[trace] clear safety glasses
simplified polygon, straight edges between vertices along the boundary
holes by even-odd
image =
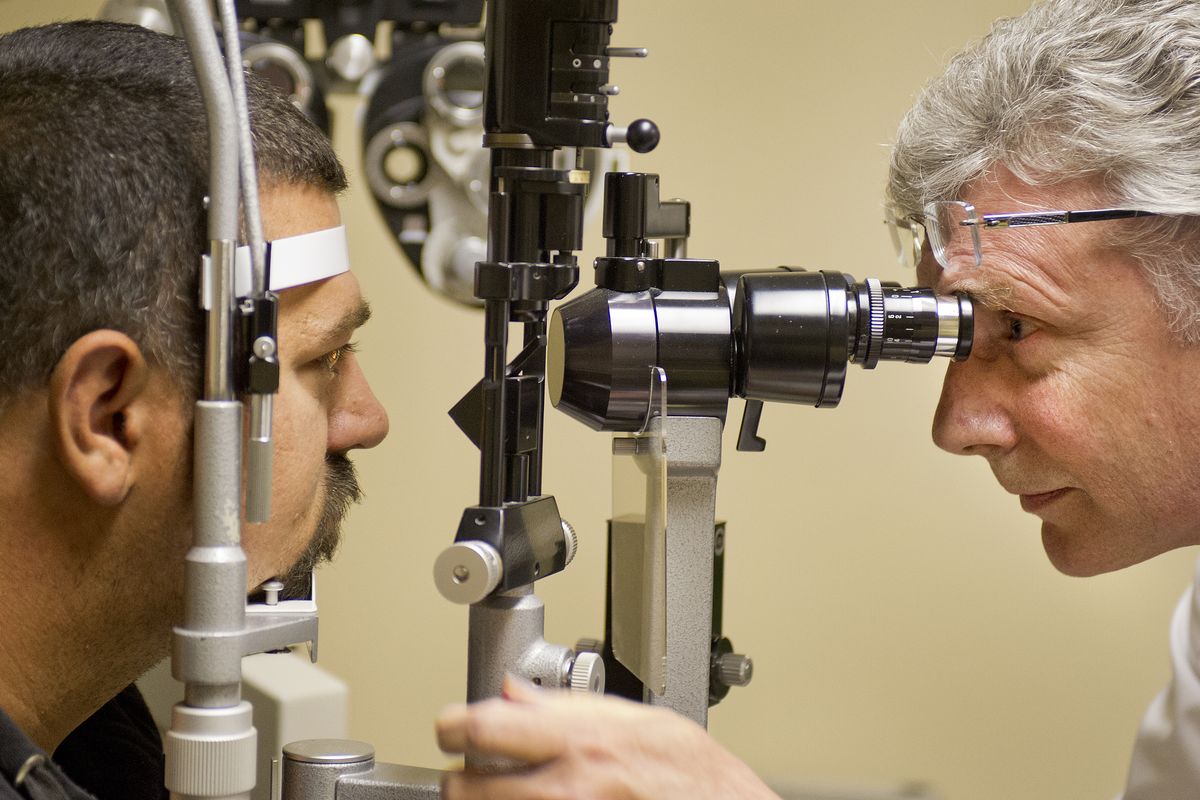
[[[981,234],[992,230],[1043,225],[1052,225],[1153,216],[1158,216],[1156,212],[1126,209],[1058,210],[977,215],[974,205],[963,201],[936,201],[926,205],[920,217],[900,216],[888,211],[885,218],[899,262],[904,266],[915,267],[920,261],[927,240],[937,262],[945,269],[954,261],[977,266],[982,264]]]

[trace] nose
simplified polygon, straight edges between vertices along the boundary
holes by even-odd
[[[337,393],[334,399],[329,421],[327,451],[332,452],[343,452],[353,449],[368,449],[377,446],[387,435],[389,428],[388,415],[372,391],[358,361],[352,353],[346,355],[340,364]]]
[[[1009,411],[1008,397],[1014,375],[1008,375],[1002,359],[991,359],[974,354],[965,361],[953,363],[948,367],[932,430],[934,442],[942,449],[960,455],[982,455],[989,458],[1011,450],[1018,442],[1018,429]]]

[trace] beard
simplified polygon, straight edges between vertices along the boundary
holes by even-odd
[[[342,523],[351,505],[360,501],[362,496],[354,466],[344,454],[326,454],[325,498],[313,536],[296,563],[279,579],[285,584],[279,599],[307,598],[310,594],[310,575],[318,565],[332,560],[340,542]]]

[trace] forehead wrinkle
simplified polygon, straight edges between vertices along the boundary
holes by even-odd
[[[1042,231],[1033,228],[1001,229],[983,233],[983,264],[979,267],[964,267],[943,271],[940,283],[951,290],[968,292],[985,307],[1007,311],[1037,311],[1029,305],[1060,308],[1070,304],[1073,283],[1078,280],[1069,265],[1081,257],[1071,249],[1071,242],[1063,239],[1062,226],[1050,226]]]

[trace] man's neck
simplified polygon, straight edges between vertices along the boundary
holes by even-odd
[[[50,754],[73,729],[165,654],[173,604],[165,597],[159,602],[147,601],[176,575],[138,576],[152,555],[121,546],[123,540],[152,542],[166,533],[149,524],[136,537],[122,532],[113,517],[88,506],[86,498],[69,492],[71,487],[56,474],[56,457],[30,440],[39,437],[34,420],[23,424],[21,409],[9,407],[0,418],[0,620],[0,706],[33,741]]]
[[[128,618],[118,604],[82,609],[78,603],[59,602],[55,592],[26,591],[27,583],[16,592],[8,590],[12,584],[0,576],[0,591],[6,596],[0,602],[0,614],[6,623],[0,627],[0,707],[40,747],[49,754],[77,726],[164,655],[166,640],[151,642],[137,632],[147,628]],[[23,595],[15,602],[13,594]]]

